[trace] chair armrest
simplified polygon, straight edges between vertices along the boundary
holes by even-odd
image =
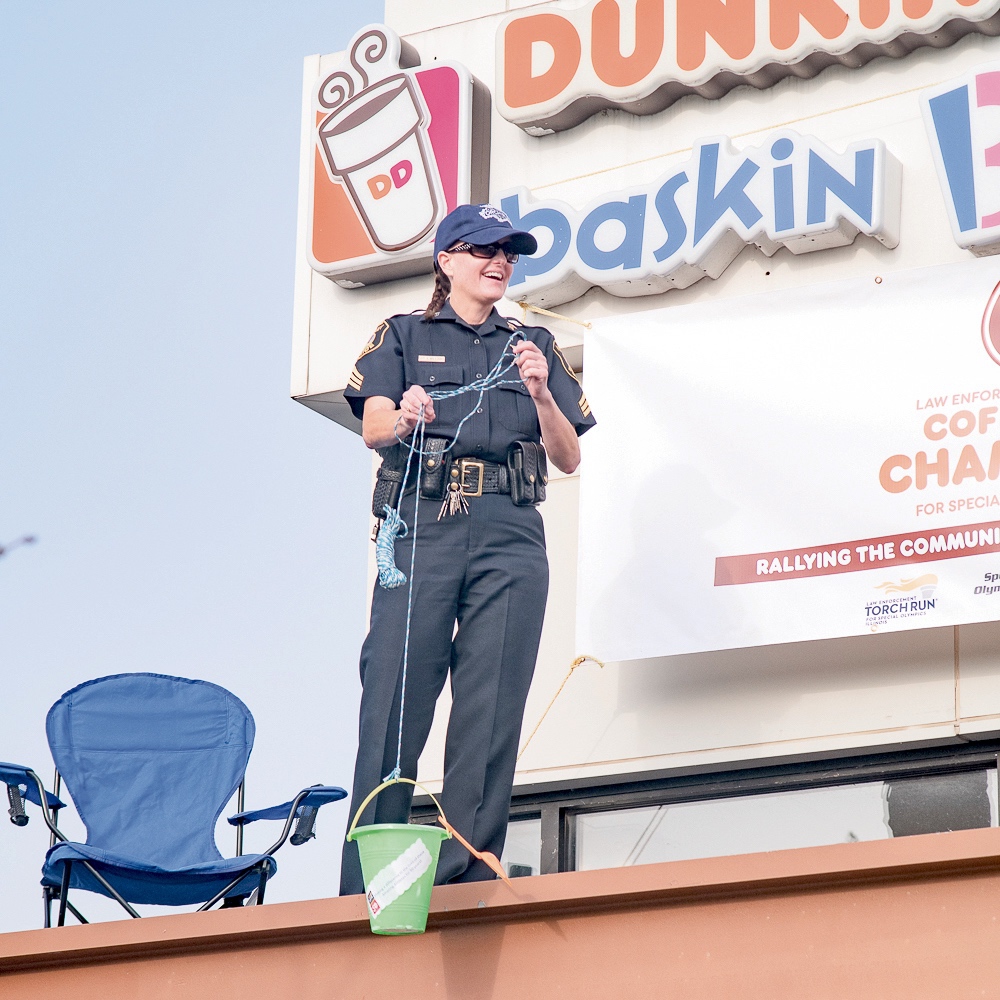
[[[296,829],[291,839],[294,846],[298,846],[315,837],[314,824],[319,808],[328,803],[340,800],[347,796],[346,790],[337,786],[315,785],[300,791],[294,799],[280,805],[260,810],[242,812],[227,819],[230,824],[239,826],[261,819],[285,819],[284,827],[278,840],[264,854],[273,855],[287,840],[294,821],[297,817]]]
[[[29,818],[24,809],[24,800],[30,801],[41,808],[44,822],[56,840],[65,842],[66,838],[56,826],[53,814],[58,814],[58,810],[65,807],[65,803],[45,789],[36,772],[25,766],[0,761],[0,780],[7,785],[7,796],[10,807],[8,813],[12,824],[20,827],[28,824]]]
[[[21,793],[24,798],[37,805],[42,806],[40,790],[44,790],[40,780],[32,769],[19,765],[0,761],[0,780],[9,786],[24,787],[25,791]],[[50,792],[45,791],[46,803],[50,809],[59,809],[64,808],[66,804]]]
[[[295,815],[300,816],[305,808],[317,809],[323,805],[345,798],[347,794],[345,789],[335,786],[316,785],[304,790],[294,799],[281,804],[262,809],[245,811],[228,817],[228,823],[232,825],[246,824],[260,820],[288,820],[294,804],[296,806]]]

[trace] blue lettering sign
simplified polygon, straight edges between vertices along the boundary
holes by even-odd
[[[655,194],[654,204],[667,237],[662,246],[652,254],[657,262],[661,262],[677,253],[683,245],[688,233],[688,227],[680,210],[677,205],[675,197],[677,190],[683,185],[688,183],[687,173],[681,172],[668,179]]]
[[[551,236],[551,247],[541,255],[521,256],[516,264],[509,285],[517,285],[536,275],[544,275],[550,272],[562,261],[572,244],[572,231],[569,221],[563,213],[553,208],[537,208],[522,216],[520,212],[520,198],[516,195],[501,198],[501,208],[507,215],[515,228],[527,230],[547,229]]]
[[[581,223],[577,237],[577,252],[585,265],[600,270],[609,270],[619,267],[636,268],[641,266],[642,246],[646,200],[645,194],[629,198],[627,202],[609,202],[599,206],[590,212]],[[618,246],[611,250],[600,250],[595,243],[596,233],[602,224],[615,219],[624,225],[624,235]]]
[[[768,256],[784,246],[798,253],[845,245],[863,233],[893,248],[898,242],[901,167],[878,139],[858,143],[838,154],[813,138],[781,131],[759,146],[737,151],[726,139],[709,139],[696,143],[689,159],[652,183],[610,193],[579,210],[556,200],[533,202],[525,189],[505,194],[499,202],[516,227],[534,230],[545,250],[540,256],[520,258],[511,279],[519,297],[551,305],[575,298],[593,284],[614,290],[619,283],[628,294],[649,294],[687,286],[705,276],[718,277],[748,243],[756,243]]]
[[[827,217],[827,192],[832,193],[862,219],[870,225],[874,190],[874,150],[858,150],[855,156],[855,183],[849,181],[814,151],[810,150],[809,159],[807,211],[807,225],[822,223]]]
[[[748,229],[764,216],[746,193],[745,188],[760,168],[747,158],[716,195],[719,152],[719,144],[702,145],[698,176],[694,242],[698,245],[715,224],[730,209]]]
[[[996,109],[1000,102],[1000,64],[991,64],[974,70],[962,78],[925,92],[922,96],[924,119],[956,242],[960,247],[993,254],[1000,245],[1000,175],[995,171],[1000,165],[1000,121]]]

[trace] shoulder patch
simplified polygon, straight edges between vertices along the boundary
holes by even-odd
[[[367,355],[381,347],[384,341],[385,335],[389,328],[389,324],[387,320],[383,320],[371,336],[359,355],[357,359],[359,361]]]

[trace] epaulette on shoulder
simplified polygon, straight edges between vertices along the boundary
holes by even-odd
[[[520,332],[525,336],[530,331],[536,331],[545,338],[545,336],[552,337],[551,332],[546,327],[539,325],[530,325],[518,320],[511,318],[507,318],[506,322],[509,329],[513,331]]]
[[[506,321],[508,329],[512,331],[523,331],[537,329],[543,329],[545,328],[535,327],[513,318],[507,318]]]
[[[394,314],[387,318],[387,322],[393,322],[397,330],[404,328],[408,325],[411,320],[420,318],[425,310],[418,309],[411,312],[399,313]],[[407,321],[405,324],[401,321]]]
[[[407,320],[416,318],[418,319],[422,319],[426,308],[419,308],[409,312],[396,314],[389,318],[400,320],[407,319]]]
[[[523,321],[512,318],[507,318],[508,327],[512,330],[539,330],[551,334],[547,327],[539,324],[527,324]]]

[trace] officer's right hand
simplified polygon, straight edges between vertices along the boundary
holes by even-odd
[[[435,419],[433,402],[423,387],[419,385],[412,385],[404,393],[401,399],[400,406],[399,433],[401,437],[412,432],[416,426],[420,415],[421,405],[424,409],[423,416],[425,423],[432,423]]]

